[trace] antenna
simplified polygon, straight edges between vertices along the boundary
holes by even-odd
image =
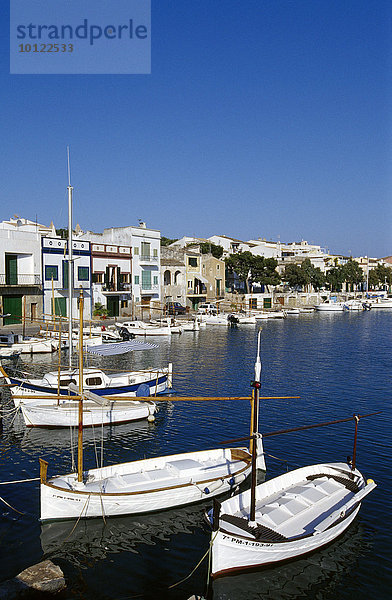
[[[67,146],[67,156],[68,174],[68,186],[71,187],[71,180],[70,163],[70,153],[69,146]]]

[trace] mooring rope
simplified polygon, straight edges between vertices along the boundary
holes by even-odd
[[[193,569],[186,577],[179,581],[174,584],[170,585],[168,589],[171,589],[179,585],[189,579],[201,564],[205,558],[210,552],[212,548],[212,545],[217,535],[219,530],[218,530],[213,537],[209,543],[209,546],[207,550],[199,561]]]
[[[20,511],[11,506],[5,499],[0,496],[0,500],[11,509],[16,512],[22,515],[25,515],[26,513]]]
[[[12,481],[2,482],[0,482],[0,485],[5,485],[17,483],[21,483],[40,480],[40,477],[36,477],[36,478],[25,479]]]

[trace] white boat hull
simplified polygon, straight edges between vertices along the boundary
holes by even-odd
[[[328,303],[317,305],[314,307],[316,311],[321,312],[343,312],[344,310],[344,305],[345,304],[336,302],[337,303]]]
[[[146,419],[155,413],[156,409],[156,405],[152,402],[124,401],[113,401],[106,405],[101,406],[92,402],[83,401],[83,426],[87,427],[105,425],[113,425]],[[78,401],[65,401],[58,405],[48,404],[20,403],[20,407],[25,423],[27,427],[78,427],[79,417]]]
[[[216,577],[239,571],[270,565],[294,559],[319,549],[334,540],[346,530],[358,514],[360,505],[344,522],[324,533],[302,541],[281,544],[277,543],[272,544],[246,540],[218,531],[214,539],[214,550],[212,562],[212,576]]]
[[[256,505],[254,522],[249,522],[250,490],[224,501],[221,506],[218,530],[212,533],[212,576],[216,577],[241,570],[273,564],[298,557],[318,549],[334,540],[345,531],[355,518],[359,510],[361,501],[375,486],[374,482],[368,482],[367,486],[359,470],[353,471],[344,463],[332,463],[304,467],[272,479],[256,487]]]
[[[110,516],[132,514],[141,514],[196,503],[231,490],[245,479],[251,472],[251,456],[248,450],[244,448],[199,451],[120,464],[88,471],[84,483],[77,483],[75,474],[56,477],[41,483],[41,521],[47,520]],[[259,453],[260,465],[265,465],[261,439],[259,439]]]

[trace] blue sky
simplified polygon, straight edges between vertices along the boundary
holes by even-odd
[[[1,4],[2,27],[0,65],[1,196],[0,221],[15,214],[61,227],[67,224],[66,173],[66,146],[70,144],[74,193],[74,220],[83,228],[101,232],[104,227],[137,224],[139,218],[168,237],[226,235],[243,239],[262,238],[285,241],[307,240],[329,248],[331,252],[358,255],[385,256],[392,254],[391,160],[391,3],[380,0],[376,3],[360,0],[241,0],[152,0],[152,74],[148,75],[9,75],[9,15],[6,1]]]

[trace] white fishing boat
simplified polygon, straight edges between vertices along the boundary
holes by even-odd
[[[314,310],[321,312],[343,312],[344,310],[344,302],[339,302],[329,299],[324,302],[320,304],[314,306]]]
[[[354,299],[350,299],[346,301],[345,301],[343,306],[344,310],[357,312],[365,310],[363,303],[361,300]]]
[[[299,315],[300,313],[300,309],[295,307],[285,308],[286,315]]]
[[[254,519],[250,520],[251,489],[223,502],[220,507],[219,528],[212,534],[212,576],[216,577],[241,570],[274,564],[301,556],[318,549],[333,541],[346,530],[358,514],[362,499],[377,486],[371,479],[366,482],[361,472],[343,463],[330,463],[309,466],[294,470],[256,486],[256,502]]]
[[[270,311],[265,311],[257,312],[255,315],[257,321],[259,320],[263,320],[277,318],[285,318],[287,313],[283,310],[272,310]]]
[[[251,455],[246,448],[234,448],[192,452],[125,463],[90,470],[84,473],[82,480],[78,482],[78,474],[74,473],[47,479],[46,473],[41,471],[41,520],[46,520],[108,516],[146,513],[199,502],[232,489],[240,483],[249,475],[251,467]],[[259,452],[262,458],[262,447]]]
[[[106,425],[116,425],[144,419],[152,420],[157,406],[153,401],[145,402],[126,400],[108,400],[91,393],[83,402],[83,427]],[[77,427],[79,420],[79,409],[78,402],[70,399],[60,400],[59,404],[53,404],[34,402],[26,402],[20,401],[19,405],[26,427]]]
[[[78,444],[78,472],[47,479],[47,462],[40,459],[41,469],[41,521],[49,520],[106,516],[146,513],[195,503],[232,490],[248,476],[251,470],[255,474],[256,468],[265,469],[265,464],[261,437],[258,433],[258,406],[261,368],[259,335],[258,348],[258,355],[255,367],[254,393],[252,399],[251,433],[252,432],[251,451],[244,447],[221,448],[146,459],[104,467],[84,471],[81,451],[82,443],[80,436]],[[79,437],[83,431],[83,421],[79,426]],[[80,393],[82,403],[83,393],[82,389]]]
[[[37,337],[24,337],[20,334],[16,334],[12,332],[3,333],[0,334],[0,350],[10,350],[17,353],[22,354],[51,353],[55,352],[58,348],[59,344],[58,340],[52,339],[44,339]],[[6,351],[3,355],[7,355]]]
[[[228,320],[228,315],[224,313],[221,313],[217,314],[202,314],[198,315],[198,319],[199,319],[201,323],[203,323],[207,325],[220,325],[227,326],[230,324]]]
[[[378,297],[376,298],[368,298],[366,302],[370,305],[372,309],[388,309],[392,308],[392,298]]]
[[[248,315],[241,313],[231,313],[229,316],[234,318],[235,322],[240,325],[248,325],[246,324],[255,325],[256,323],[256,319],[255,315]]]
[[[127,321],[120,323],[114,323],[119,330],[124,329],[128,331],[131,335],[140,336],[162,336],[171,335],[172,331],[170,326],[168,324],[162,325],[155,325],[141,321]]]

